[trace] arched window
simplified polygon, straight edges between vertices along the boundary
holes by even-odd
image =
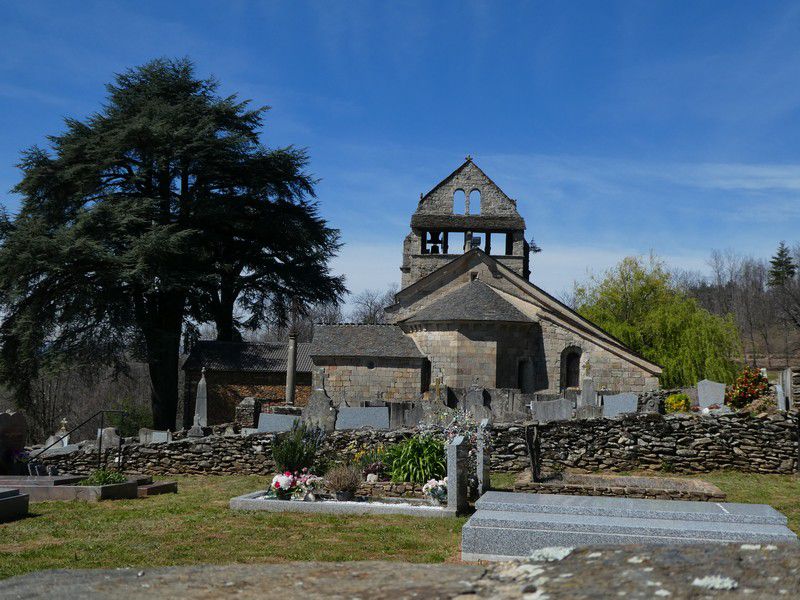
[[[459,189],[454,192],[453,214],[468,214],[467,205],[467,198],[464,190]]]
[[[477,189],[473,189],[469,195],[468,214],[478,215],[481,211],[481,192]]]
[[[580,387],[580,371],[581,349],[573,346],[567,348],[562,352],[561,363],[561,384],[562,389],[572,388],[576,388]]]

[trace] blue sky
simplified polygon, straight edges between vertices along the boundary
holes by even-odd
[[[354,291],[398,282],[402,240],[419,196],[452,171],[468,153],[514,199],[543,252],[534,258],[532,281],[557,294],[591,271],[601,271],[627,255],[655,252],[675,267],[704,270],[712,248],[769,256],[779,241],[800,242],[800,4],[753,2],[321,2],[4,2],[0,8],[0,187],[5,192],[16,183],[18,151],[62,129],[63,116],[83,117],[98,107],[112,74],[159,56],[191,56],[200,75],[216,75],[225,91],[271,106],[263,138],[269,146],[293,144],[309,148],[323,214],[342,231],[345,247],[334,263]],[[4,203],[13,210],[19,200],[6,193]]]

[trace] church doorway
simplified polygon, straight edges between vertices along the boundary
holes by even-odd
[[[530,393],[534,391],[534,378],[533,361],[529,358],[525,358],[518,361],[517,379],[517,386],[521,391],[523,393]]]
[[[562,390],[572,388],[580,388],[580,371],[581,349],[573,346],[567,348],[562,352],[561,367],[561,386]]]

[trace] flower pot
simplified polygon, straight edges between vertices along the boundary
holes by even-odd
[[[335,496],[337,501],[348,501],[352,500],[354,496],[354,492],[351,490],[347,490],[345,491],[336,491]]]

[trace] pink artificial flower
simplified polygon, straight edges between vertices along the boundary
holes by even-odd
[[[279,482],[275,482],[275,486],[276,488],[280,488],[280,484]]]

